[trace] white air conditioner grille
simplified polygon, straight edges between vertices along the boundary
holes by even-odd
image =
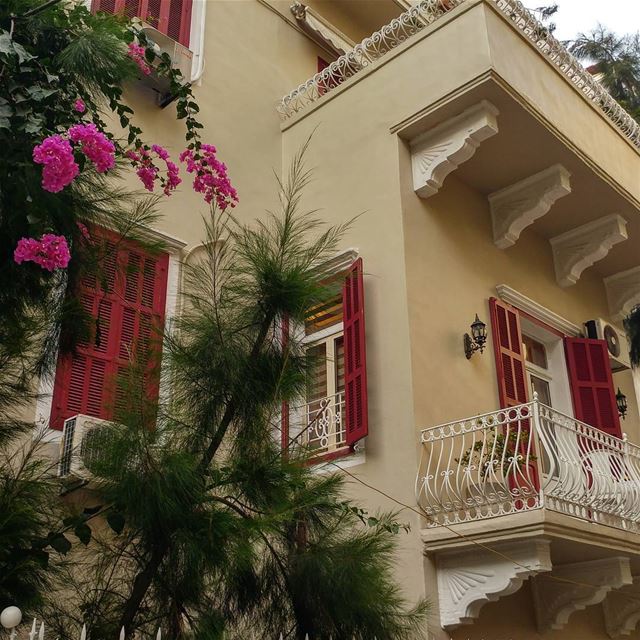
[[[74,437],[77,417],[73,417],[65,421],[64,425],[63,438],[59,466],[59,477],[65,477],[70,473],[71,469],[74,440]]]

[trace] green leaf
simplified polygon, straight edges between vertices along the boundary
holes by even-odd
[[[29,53],[26,49],[19,44],[14,41],[13,43],[13,49],[18,56],[19,62],[20,63],[30,60],[34,59],[34,56]]]
[[[107,515],[107,522],[110,527],[116,534],[120,534],[124,530],[125,522],[124,516],[120,513],[114,512]]]
[[[56,551],[62,554],[66,554],[71,550],[72,546],[71,542],[63,535],[63,534],[60,533],[56,534],[50,535],[49,539],[49,543],[52,548]]]
[[[74,533],[82,543],[86,546],[88,545],[91,539],[92,535],[92,531],[90,527],[85,523],[80,523],[74,528]]]

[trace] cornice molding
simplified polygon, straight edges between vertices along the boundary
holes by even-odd
[[[603,603],[603,607],[605,622],[605,627],[609,636],[614,640],[625,637],[629,637],[636,629],[640,623],[640,575],[633,576],[633,583],[622,588],[609,593]]]
[[[571,322],[516,290],[505,284],[500,284],[496,286],[496,291],[500,299],[527,313],[538,320],[559,331],[569,337],[578,337],[583,335],[583,328]]]
[[[547,576],[541,576],[533,579],[532,585],[538,629],[541,634],[553,630],[562,630],[573,613],[602,602],[610,591],[632,584],[632,578],[629,557],[613,557],[602,559],[576,563],[554,567],[553,571]]]
[[[505,249],[515,244],[523,230],[548,212],[558,199],[571,193],[570,174],[562,165],[556,164],[543,171],[533,175],[493,193],[489,194],[488,199],[492,216],[494,241],[498,248]]]
[[[628,239],[626,219],[617,214],[612,214],[588,223],[559,235],[550,239],[553,253],[556,277],[559,286],[566,287],[576,284],[584,270],[606,257],[613,246],[618,243]]]
[[[473,156],[482,142],[498,133],[497,117],[499,113],[498,109],[488,101],[484,100],[428,131],[421,134],[410,141],[414,189],[419,197],[427,198],[437,193],[448,175]]]
[[[621,320],[628,316],[635,307],[640,304],[640,266],[638,266],[603,279],[607,295],[608,302],[611,315],[615,320]]]
[[[439,555],[437,559],[437,576],[440,617],[440,622],[443,628],[450,630],[466,624],[472,624],[485,604],[516,592],[527,578],[540,572],[551,570],[550,542],[542,539],[530,539],[492,545],[496,553],[479,549]]]

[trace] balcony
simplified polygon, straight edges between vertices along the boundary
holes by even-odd
[[[548,509],[580,519],[640,534],[640,447],[614,437],[552,409],[534,399],[529,403],[427,429],[421,432],[422,461],[417,483],[418,499],[427,520],[427,527],[448,526],[540,509]]]
[[[527,582],[540,634],[564,628],[573,612],[601,603],[608,633],[613,638],[629,635],[640,621],[640,599],[627,607],[629,600],[640,594],[640,447],[611,436],[540,403],[536,396],[532,402],[432,427],[421,432],[422,456],[416,482],[417,499],[425,519],[422,534],[427,556],[435,557],[441,625],[449,630],[474,622],[484,604],[512,594]]]

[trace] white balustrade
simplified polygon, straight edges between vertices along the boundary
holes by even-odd
[[[421,432],[422,456],[416,487],[417,498],[430,527],[485,519],[542,508],[550,509],[586,520],[640,533],[640,448],[554,410],[535,399],[529,403],[430,428]]]
[[[277,108],[282,119],[286,120],[340,85],[440,18],[459,5],[469,0],[422,0],[353,48],[320,72],[282,98]],[[640,147],[640,126],[583,66],[519,0],[489,0],[553,65],[558,68],[585,97],[607,115],[610,119],[633,144]]]
[[[290,436],[313,451],[319,454],[346,446],[345,407],[344,393],[343,392],[312,401],[304,405],[292,409],[290,413]]]

